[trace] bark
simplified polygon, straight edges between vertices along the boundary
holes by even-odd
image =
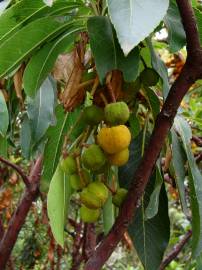
[[[0,269],[5,269],[6,264],[8,261],[13,248],[16,242],[19,233],[21,229],[25,222],[28,213],[33,202],[35,201],[39,194],[39,184],[41,169],[42,159],[41,157],[37,159],[37,160],[31,171],[29,178],[29,187],[26,187],[25,191],[17,208],[13,215],[3,236],[0,243]]]
[[[88,261],[84,268],[86,270],[100,270],[110,256],[123,236],[133,218],[137,205],[143,194],[152,172],[154,166],[162,148],[166,137],[173,123],[173,121],[181,102],[188,90],[197,79],[202,78],[202,50],[197,29],[196,21],[193,10],[188,0],[177,0],[177,2],[186,34],[187,40],[187,50],[188,54],[186,62],[179,76],[171,88],[168,96],[159,115],[158,115],[152,135],[148,146],[141,162],[135,173],[134,178],[125,201],[124,202],[114,225],[109,233],[98,246],[94,253]]]
[[[192,231],[190,229],[184,236],[181,240],[173,249],[162,262],[160,266],[160,270],[162,270],[166,268],[170,263],[172,261],[177,257],[183,248],[189,240],[190,239],[192,235]]]

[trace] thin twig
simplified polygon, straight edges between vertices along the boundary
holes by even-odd
[[[164,270],[171,262],[172,261],[177,257],[182,250],[186,243],[188,242],[192,235],[192,231],[190,229],[184,236],[179,243],[175,245],[173,249],[166,257],[162,262],[160,266],[160,269],[158,270]]]
[[[19,166],[11,162],[0,156],[0,161],[10,167],[14,169],[22,178],[22,179],[26,186],[27,187],[29,188],[30,184],[29,178],[23,171]]]
[[[42,157],[40,156],[36,161],[32,169],[29,177],[30,181],[30,185],[29,188],[26,187],[25,191],[17,208],[11,218],[8,225],[7,229],[4,234],[3,237],[0,242],[0,269],[5,269],[6,264],[8,261],[13,248],[17,240],[18,235],[21,229],[25,222],[25,220],[30,209],[32,205],[33,201],[35,201],[39,194],[39,185],[40,177],[42,166]]]
[[[112,102],[116,102],[116,99],[114,91],[111,84],[112,74],[113,73],[109,73],[107,76],[106,81],[106,85],[109,91],[109,92]]]

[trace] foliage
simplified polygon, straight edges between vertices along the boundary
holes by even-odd
[[[135,172],[143,156],[160,111],[169,92],[171,84],[178,76],[185,62],[186,54],[186,39],[176,1],[144,0],[121,1],[113,0],[74,0],[36,1],[22,0],[0,2],[0,156],[5,157],[12,163],[20,166],[28,174],[32,164],[39,155],[43,155],[43,165],[40,186],[41,196],[33,205],[25,225],[21,231],[12,255],[12,259],[18,269],[57,269],[81,269],[90,256],[97,243],[110,231],[119,212],[119,208],[113,204],[113,197],[120,186],[128,190],[133,180]],[[202,249],[202,224],[201,171],[202,123],[201,96],[202,80],[197,80],[182,102],[173,126],[165,142],[138,208],[124,238],[109,261],[105,264],[104,269],[118,269],[155,270],[159,268],[164,257],[191,227],[193,232],[192,242],[188,245],[184,252],[169,265],[168,269],[199,269]],[[0,217],[5,228],[24,188],[22,182],[12,169],[2,164],[0,168]],[[120,122],[107,123],[105,107],[107,103],[122,101],[130,111],[130,118]],[[61,162],[68,156],[74,157],[77,168],[76,175],[81,182],[77,191],[71,184],[69,175],[62,170]],[[94,224],[83,222],[80,213],[81,205],[101,213]],[[130,153],[123,166],[116,166],[110,162],[112,156],[128,148]],[[87,122],[86,111],[92,104],[99,108],[105,117],[97,119],[93,113],[91,121]],[[201,3],[192,1],[200,33],[202,28]],[[85,152],[96,143],[98,152],[90,154],[86,168],[83,159]],[[86,190],[89,194],[85,200],[80,196]],[[107,125],[108,133],[101,138],[101,134]],[[114,112],[113,117],[119,118],[122,113],[118,111],[119,117]],[[100,187],[101,182],[105,185],[106,191]],[[122,128],[127,133],[115,131]],[[94,182],[93,190],[88,187]],[[146,71],[151,72],[146,79]],[[112,148],[119,151],[110,152]]]

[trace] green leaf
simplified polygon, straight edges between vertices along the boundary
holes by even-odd
[[[191,201],[192,215],[192,226],[193,230],[192,245],[192,250],[193,256],[197,257],[201,254],[202,248],[202,183],[201,178],[202,180],[202,175],[199,170],[197,166],[193,155],[191,150],[190,141],[192,137],[192,134],[191,129],[187,122],[181,117],[179,116],[175,118],[174,126],[178,133],[179,133],[183,143],[184,150],[185,150],[189,166],[189,181]]]
[[[23,77],[24,88],[26,94],[32,97],[34,96],[44,80],[48,75],[52,69],[56,60],[58,55],[66,50],[67,47],[74,41],[74,37],[73,33],[77,32],[78,31],[82,29],[73,25],[66,34],[58,39],[44,46],[38,53],[33,56],[26,67]]]
[[[200,37],[201,45],[202,43],[202,12],[198,9],[194,9],[196,18],[197,20],[198,29]]]
[[[0,92],[0,135],[5,136],[8,128],[9,122],[9,116],[7,107],[5,99],[3,94],[1,90]]]
[[[125,58],[121,49],[110,21],[107,17],[97,16],[95,17],[91,17],[88,21],[88,28],[90,39],[90,43],[91,49],[95,59],[96,66],[100,80],[103,83],[107,72],[117,69],[122,71],[125,81],[135,81],[138,75],[139,69],[139,51],[137,47]]]
[[[64,14],[64,10],[67,12],[81,5],[81,3],[70,2],[68,2],[65,0],[61,0],[55,1],[55,2],[52,7],[53,8],[48,7],[44,4],[42,0],[37,0],[33,1],[27,0],[22,0],[13,5],[2,14],[0,18],[0,42],[1,46],[2,46],[6,39],[7,39],[17,31],[28,23],[29,23],[34,20],[43,16],[58,14]]]
[[[119,180],[120,186],[128,189],[133,178],[136,170],[141,160],[142,154],[143,133],[141,132],[140,132],[137,137],[135,137],[129,147],[130,154],[128,163],[123,166],[119,168],[118,174],[119,176]],[[123,182],[120,180],[123,179]],[[127,177],[124,176],[128,175],[127,176]]]
[[[36,99],[28,99],[28,106],[27,110],[28,116],[30,120],[30,125],[32,132],[32,136],[33,142],[38,142],[42,137],[45,133],[48,128],[51,124],[54,124],[55,117],[54,113],[55,105],[55,96],[56,86],[53,86],[50,79],[48,78],[47,78],[42,85],[39,90],[35,98]]]
[[[1,157],[7,158],[8,154],[7,155],[8,151],[8,143],[6,137],[4,137],[0,135],[0,156],[3,156]]]
[[[158,25],[165,15],[169,5],[169,0],[157,0],[153,1],[147,0],[144,1],[140,0],[121,0],[117,5],[117,0],[108,0],[108,7],[111,20],[116,30],[119,41],[122,49],[125,55],[128,55],[128,53],[151,33]]]
[[[22,125],[20,132],[20,142],[22,153],[23,156],[27,159],[31,158],[30,157],[31,148],[32,140],[32,133],[30,125],[30,121],[27,115],[26,115],[23,120]]]
[[[155,176],[154,174],[155,179],[155,183],[153,191],[151,195],[150,196],[149,202],[147,207],[145,211],[145,217],[146,219],[150,219],[156,216],[158,212],[159,206],[159,197],[161,189],[163,182],[163,178],[161,172],[160,166],[159,163],[156,167]]]
[[[64,247],[64,231],[67,219],[67,215],[69,204],[71,194],[71,190],[69,178],[60,168],[60,166],[59,165],[51,181],[49,191],[47,197],[47,207],[48,215],[52,232],[55,239],[57,243],[63,247]]]
[[[142,205],[138,209],[132,223],[129,227],[129,233],[134,245],[140,259],[143,264],[145,270],[154,270],[159,269],[164,253],[169,241],[170,233],[170,225],[168,213],[168,203],[164,185],[162,186],[160,195],[159,200],[159,207],[157,215],[151,219],[145,220],[145,214],[144,212],[147,207],[150,196],[153,191],[152,183],[156,180],[153,178],[151,178],[149,184],[146,189]]]
[[[160,102],[158,97],[155,92],[151,89],[147,87],[145,90],[148,100],[150,107],[151,108],[154,120],[155,120],[160,111]]]
[[[153,68],[154,68],[161,78],[163,82],[163,92],[164,98],[166,98],[169,92],[170,87],[169,85],[167,69],[164,63],[163,62],[156,53],[152,45],[152,43],[150,39],[147,39],[147,44],[150,50],[152,63]]]
[[[135,138],[140,133],[140,129],[141,129],[139,121],[135,113],[132,113],[130,116],[129,120],[130,126],[130,130],[133,138]]]
[[[185,214],[188,216],[189,212],[188,211],[186,200],[185,187],[184,183],[186,174],[185,171],[185,166],[186,160],[184,150],[178,137],[174,130],[171,131],[172,139],[172,152],[173,158],[172,160],[173,166],[175,173],[175,178],[179,193],[181,202],[182,208]]]
[[[170,0],[170,5],[167,13],[165,17],[164,18],[164,22],[168,30],[168,39],[170,51],[174,53],[175,52],[179,51],[182,47],[186,45],[186,37],[184,29],[181,21],[181,17],[175,0]]]
[[[44,154],[44,164],[43,175],[42,180],[44,187],[49,185],[50,180],[52,177],[56,169],[61,155],[61,151],[64,139],[64,137],[66,133],[71,131],[71,133],[70,137],[69,137],[72,141],[76,139],[83,130],[85,124],[80,121],[78,121],[81,111],[80,107],[74,111],[75,112],[65,113],[61,105],[56,108],[56,118],[57,122],[56,126],[48,128],[47,135],[48,139],[45,147]],[[75,126],[73,125],[77,123]],[[72,130],[71,128],[74,126]]]
[[[21,29],[8,39],[4,43],[0,45],[0,77],[4,76],[10,72],[20,64],[24,59],[45,42],[50,41],[54,37],[55,37],[62,32],[66,30],[67,31],[71,27],[73,23],[66,22],[62,22],[55,18],[49,17],[45,18],[34,20],[36,21],[30,23]],[[13,44],[15,44],[15,50],[13,50]]]
[[[149,270],[154,270],[158,269],[161,262],[164,253],[169,241],[170,231],[170,225],[168,213],[168,203],[164,185],[162,185],[159,200],[159,205],[157,202],[154,206],[154,212],[149,212],[154,215],[157,207],[157,213],[154,217],[150,219],[146,219],[145,212],[151,200],[152,193],[154,197],[158,198],[157,194],[158,188],[155,191],[155,187],[158,187],[159,183],[155,185],[156,178],[155,173],[150,179],[149,184],[148,184],[141,204],[137,210],[134,218],[132,223],[129,227],[129,233],[139,257],[144,266],[144,269]],[[126,165],[119,169],[119,182],[121,187],[128,188],[130,184],[133,179],[136,169],[141,159],[142,151],[143,137],[141,132],[132,142],[130,146],[130,156],[129,161]]]

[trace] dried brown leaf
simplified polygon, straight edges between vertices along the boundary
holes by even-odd
[[[22,83],[24,68],[24,65],[22,65],[14,75],[13,79],[14,83],[14,87],[16,92],[16,95],[19,99],[22,104],[23,104],[23,100],[22,91],[23,88]]]

